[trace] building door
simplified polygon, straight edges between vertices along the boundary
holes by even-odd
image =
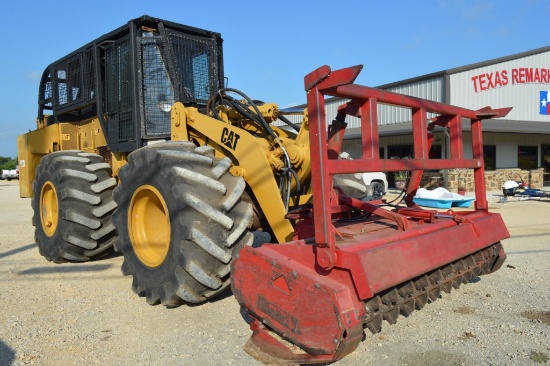
[[[541,145],[541,167],[545,168],[544,169],[544,173],[543,176],[544,186],[550,186],[550,145]]]

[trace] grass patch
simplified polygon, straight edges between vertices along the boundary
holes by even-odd
[[[550,311],[542,311],[533,310],[529,311],[521,312],[521,316],[534,322],[539,322],[544,324],[550,326]]]
[[[549,360],[550,362],[550,356],[546,353],[542,352],[538,352],[532,351],[530,357],[531,360],[538,363],[547,363]]]
[[[453,309],[454,312],[462,314],[467,315],[475,314],[475,308],[474,308],[467,306],[463,306]]]

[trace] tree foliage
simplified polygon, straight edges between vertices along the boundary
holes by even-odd
[[[16,168],[18,162],[17,158],[3,157],[0,156],[0,169],[6,169],[11,170]]]

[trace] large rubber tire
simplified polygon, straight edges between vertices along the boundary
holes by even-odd
[[[244,180],[229,173],[231,162],[229,158],[215,158],[213,149],[209,147],[196,147],[192,142],[165,142],[145,147],[135,151],[129,155],[128,163],[119,170],[120,185],[113,192],[118,206],[112,217],[119,235],[114,249],[124,255],[123,274],[133,276],[132,290],[152,305],[160,303],[169,307],[179,306],[183,303],[201,303],[223,291],[230,283],[230,263],[243,246],[252,244],[253,236],[248,230],[253,215],[252,206],[241,199],[245,186]]]
[[[43,157],[36,171],[36,178],[33,184],[33,198],[31,202],[34,214],[32,221],[35,228],[35,239],[41,254],[47,259],[56,263],[70,262],[84,262],[104,255],[111,251],[116,235],[115,228],[111,221],[111,215],[116,206],[111,194],[116,184],[116,179],[111,176],[110,165],[106,163],[101,156],[76,150],[51,153]]]
[[[369,187],[365,184],[362,178],[364,174],[360,173],[356,173],[354,174],[338,174],[333,177],[333,186],[341,189],[344,194],[350,197],[358,199],[362,199],[367,196]],[[346,151],[340,154],[339,159],[346,160],[353,160]]]
[[[335,175],[333,179],[333,185],[340,188],[343,192],[346,195],[353,198],[360,199],[364,198],[368,193],[368,186],[363,182],[362,177],[362,173],[355,174],[343,174]]]
[[[385,192],[385,188],[383,183],[378,181],[372,181],[370,185],[371,196],[373,200],[378,200],[383,198]]]

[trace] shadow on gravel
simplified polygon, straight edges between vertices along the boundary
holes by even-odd
[[[0,188],[3,187],[13,186],[13,184],[0,184]]]
[[[530,254],[539,253],[550,252],[550,249],[546,249],[548,250],[542,250],[524,251],[506,251],[507,254]],[[546,235],[548,235],[547,233]],[[514,237],[516,237],[515,235]]]
[[[22,247],[18,248],[5,252],[0,253],[0,259],[13,255],[17,254],[26,250],[31,249],[37,246],[34,242],[33,244],[29,244]]]
[[[468,360],[461,355],[448,352],[440,351],[436,350],[434,351],[428,351],[416,353],[408,354],[401,358],[401,361],[405,364],[411,366],[453,366],[466,365],[471,364]]]
[[[119,253],[113,250],[110,250],[102,256],[100,256],[96,258],[91,259],[89,262],[96,262],[104,260],[109,259],[120,257],[122,257],[122,253]]]
[[[533,237],[537,237],[544,236],[545,237],[549,235],[546,231],[545,233],[536,234],[532,234],[516,235],[512,235],[513,238],[520,238]]]
[[[37,243],[33,243],[15,249],[4,252],[0,252],[0,259],[14,255],[23,252],[27,250],[32,249],[37,247]],[[120,253],[118,253],[113,250],[111,250],[104,255],[93,259],[89,261],[89,263],[109,259],[120,257],[123,255]]]
[[[114,266],[110,264],[95,264],[91,265],[77,264],[78,265],[70,264],[63,264],[61,265],[57,265],[50,267],[40,267],[24,270],[18,273],[21,275],[42,274],[72,273],[93,272],[104,271]]]
[[[233,295],[232,291],[230,287],[227,287],[226,289],[214,297],[208,300],[207,302],[210,303],[217,303],[217,302],[233,296]],[[202,306],[202,303],[195,304],[189,303],[185,306],[192,307],[198,307]]]
[[[215,297],[209,300],[209,302],[214,303],[218,302],[219,301],[233,296],[232,290],[229,286],[228,288],[219,294]]]
[[[477,277],[473,277],[469,282],[470,283],[476,283],[481,281],[483,279],[479,276],[475,276]]]
[[[6,365],[7,366],[12,365],[15,359],[15,352],[1,340],[0,341],[0,360],[2,365]]]
[[[530,311],[525,311],[520,314],[522,317],[527,319],[535,323],[542,323],[548,326],[550,326],[550,311],[534,310],[528,310]]]

